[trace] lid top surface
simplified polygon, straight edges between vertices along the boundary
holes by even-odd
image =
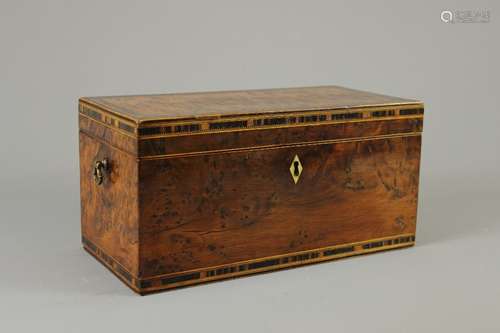
[[[235,117],[248,114],[254,114],[349,108],[375,106],[407,104],[420,104],[420,101],[388,96],[336,86],[312,87],[252,90],[188,93],[182,93],[147,95],[85,97],[80,100],[139,123],[147,121],[164,120],[185,120],[190,119]]]

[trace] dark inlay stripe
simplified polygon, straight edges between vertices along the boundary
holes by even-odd
[[[93,119],[97,120],[102,121],[102,115],[98,112],[91,109],[87,108],[83,106],[81,110],[82,113],[92,118]]]
[[[174,132],[178,133],[181,132],[196,132],[201,130],[201,125],[199,124],[187,124],[183,125],[176,125],[174,128]]]
[[[277,265],[281,262],[280,261],[279,259],[272,259],[268,260],[252,263],[248,265],[248,269],[251,270],[251,269],[255,269]]]
[[[301,123],[315,122],[322,121],[326,121],[327,118],[326,115],[311,115],[307,116],[302,116],[298,117],[298,122]]]
[[[363,114],[360,112],[354,112],[350,113],[338,114],[333,114],[332,116],[332,120],[344,120],[359,119],[363,117]]]
[[[97,250],[97,248],[94,244],[84,237],[82,237],[82,243],[88,247],[94,252],[98,251]]]
[[[131,126],[127,124],[122,122],[118,122],[118,127],[123,130],[131,133],[134,133],[134,127]]]
[[[424,113],[424,109],[420,108],[418,109],[404,109],[400,110],[399,114],[402,115],[413,115],[422,114]]]
[[[107,263],[112,266],[113,264],[113,259],[109,256],[103,252],[101,251],[100,250],[100,255],[103,260]]]
[[[132,278],[131,274],[124,270],[121,266],[117,265],[115,268],[118,273],[124,278],[131,283],[132,282]]]
[[[327,115],[323,114],[321,115],[313,115],[294,117],[277,117],[271,118],[257,119],[253,120],[253,126],[265,126],[282,125],[299,123],[303,123],[323,121],[327,121]]]
[[[150,127],[140,128],[139,130],[139,134],[142,135],[153,135],[164,134],[168,134],[172,132],[172,128],[169,126],[166,126],[162,127]]]
[[[308,260],[310,256],[310,254],[308,253],[304,254],[303,254],[290,257],[290,261],[292,262]]]
[[[221,122],[209,123],[209,129],[212,130],[222,129],[231,128],[246,128],[247,126],[247,121],[245,120],[243,121],[233,121]]]
[[[323,252],[324,257],[325,256],[328,256],[352,252],[354,251],[354,246],[346,246],[348,247],[344,247],[327,250]]]
[[[137,283],[137,287],[142,288],[148,288],[152,287],[152,281],[140,281]]]
[[[278,118],[267,118],[263,120],[264,127],[265,126],[278,125],[286,124],[287,122],[287,118],[285,117],[282,117]]]
[[[197,279],[201,278],[200,277],[200,273],[198,272],[194,272],[196,273],[193,273],[182,275],[161,279],[161,284],[165,285],[166,284],[170,284],[174,283],[187,281]]]
[[[390,240],[380,241],[363,244],[363,249],[369,249],[390,245],[394,245],[412,242],[412,241],[416,240],[414,236],[404,236],[406,237],[401,237]]]
[[[366,244],[363,245],[363,249],[369,249],[383,246],[383,241],[378,241],[380,242],[374,242]]]
[[[207,272],[207,276],[209,276],[222,275],[236,272],[236,267],[223,267],[225,268],[220,268],[216,270],[209,271]]]
[[[253,125],[256,126],[261,126],[262,124],[262,119],[256,119],[254,120],[253,121]]]
[[[382,117],[393,116],[395,115],[395,111],[393,110],[385,110],[383,111],[375,111],[371,112],[372,117]]]
[[[104,116],[100,113],[84,106],[81,106],[80,111],[83,114],[93,119],[104,123],[120,129],[131,133],[135,133],[135,129],[133,126],[129,125],[128,124],[117,120],[113,118]]]
[[[413,236],[409,236],[405,237],[401,237],[396,239],[394,239],[394,244],[398,244],[411,242],[415,240],[415,237]]]

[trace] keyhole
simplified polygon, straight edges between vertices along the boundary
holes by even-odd
[[[298,161],[294,161],[294,174],[295,176],[299,176],[299,163]]]

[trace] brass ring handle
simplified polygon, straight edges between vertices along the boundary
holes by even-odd
[[[100,161],[95,161],[93,168],[93,174],[94,180],[97,185],[101,185],[103,183],[104,177],[104,172],[108,170],[109,164],[107,159],[104,159]]]

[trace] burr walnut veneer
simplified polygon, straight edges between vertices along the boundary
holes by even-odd
[[[333,86],[318,87],[198,93],[80,98],[79,105],[82,240],[84,248],[134,290],[142,294],[172,288],[413,245],[415,240],[421,135],[423,123],[423,104],[418,101],[396,98]]]

